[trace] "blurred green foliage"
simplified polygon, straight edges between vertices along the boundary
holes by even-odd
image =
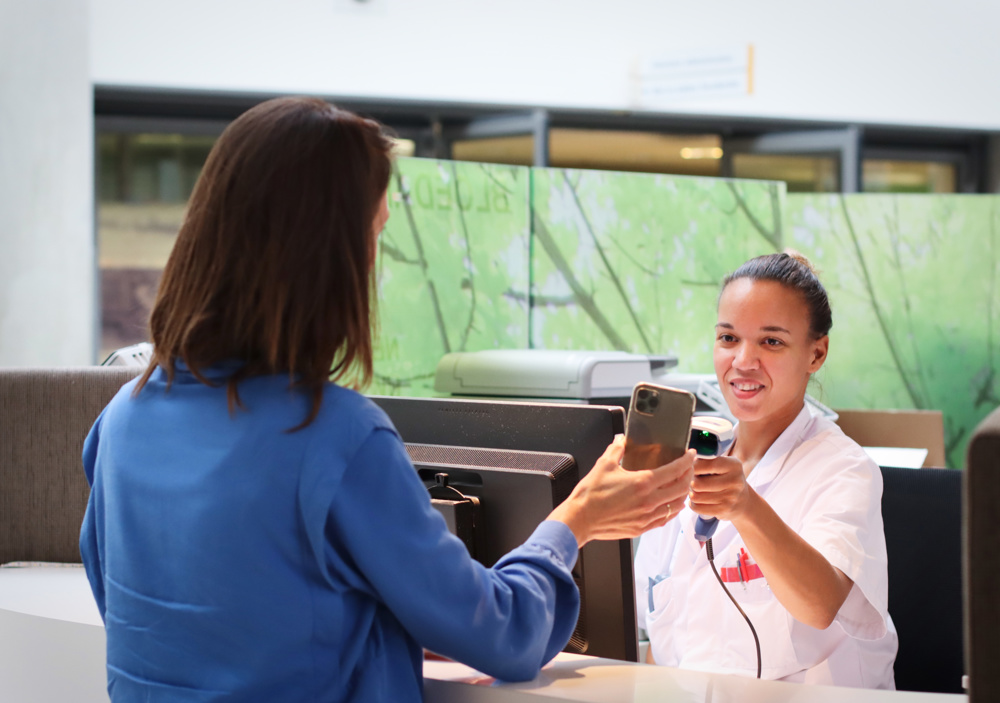
[[[391,395],[433,395],[433,374],[438,360],[448,351],[468,351],[497,348],[524,348],[528,346],[529,242],[529,169],[507,166],[400,158],[390,186],[390,219],[380,238],[378,328],[375,352],[375,380],[367,392]]]
[[[943,411],[948,464],[955,469],[964,466],[966,445],[975,426],[1000,403],[1000,390],[996,380],[998,295],[997,270],[1000,252],[1000,199],[996,196],[942,195],[788,195],[786,215],[791,245],[811,257],[828,289],[834,314],[830,358],[821,374],[827,404],[843,408],[888,409],[934,409]]]

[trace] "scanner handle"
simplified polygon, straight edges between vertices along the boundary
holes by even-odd
[[[696,520],[695,524],[694,535],[697,541],[704,543],[708,541],[713,535],[716,530],[718,523],[718,518],[707,518],[699,516]]]

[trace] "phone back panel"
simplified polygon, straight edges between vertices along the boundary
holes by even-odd
[[[632,470],[652,469],[670,462],[680,457],[687,449],[690,436],[691,419],[695,408],[696,398],[691,392],[645,383],[639,383],[634,388],[627,417],[625,450],[621,464],[625,469]]]

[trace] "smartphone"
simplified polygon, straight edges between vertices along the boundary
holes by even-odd
[[[621,465],[628,470],[640,470],[656,468],[681,457],[687,449],[691,432],[691,422],[696,403],[696,396],[688,391],[642,382],[634,386],[626,422],[625,447]]]

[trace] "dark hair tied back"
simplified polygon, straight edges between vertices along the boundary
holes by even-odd
[[[814,338],[818,339],[828,334],[832,326],[832,313],[826,290],[819,280],[813,267],[806,257],[792,250],[786,252],[763,255],[749,260],[723,279],[722,290],[733,281],[745,278],[757,281],[774,281],[798,292],[806,303],[810,316],[810,330]]]

